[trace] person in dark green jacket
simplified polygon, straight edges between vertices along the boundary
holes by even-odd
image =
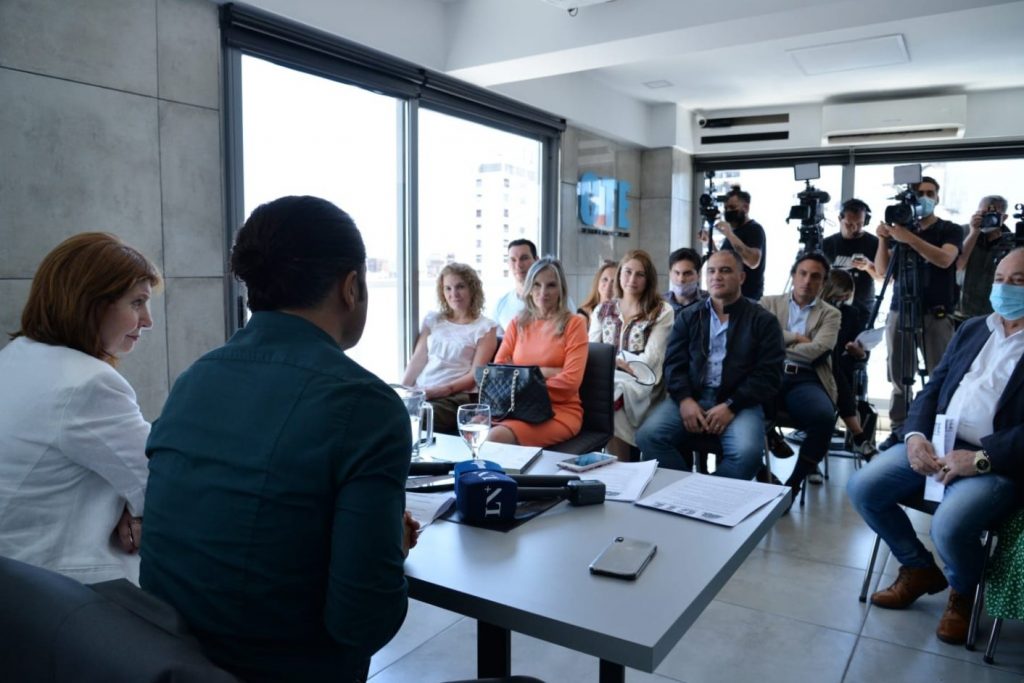
[[[404,513],[404,485],[410,462],[409,418],[396,392],[344,354],[360,340],[366,318],[365,248],[351,217],[327,201],[313,197],[285,197],[257,207],[239,233],[231,257],[231,271],[247,285],[252,319],[222,347],[203,356],[177,380],[147,443],[150,467],[141,573],[141,587],[177,607],[214,663],[249,681],[362,681],[372,654],[388,642],[402,625],[408,605],[404,558],[415,541],[418,524]]]

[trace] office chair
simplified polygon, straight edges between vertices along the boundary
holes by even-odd
[[[984,545],[984,561],[982,567],[982,579],[976,588],[974,602],[968,629],[967,640],[965,644],[966,649],[974,651],[976,642],[981,610],[984,600],[984,593],[985,575],[994,540],[997,534],[997,530],[988,530],[983,533]],[[866,570],[864,579],[859,597],[859,601],[863,603],[867,602],[867,596],[874,567],[882,538],[877,534],[870,559]],[[902,506],[922,512],[926,514],[933,515],[938,507],[939,503],[924,500],[923,493],[901,502]],[[998,624],[993,627],[994,638],[998,639]],[[989,646],[994,650],[991,638]]]
[[[602,450],[614,434],[614,390],[615,348],[609,344],[590,342],[588,346],[588,357],[579,392],[583,409],[583,421],[580,433],[564,442],[549,446],[546,450],[576,454],[580,454]]]
[[[218,668],[202,654],[199,644],[189,633],[182,618],[170,605],[144,592],[124,579],[87,586],[57,573],[0,556],[0,629],[4,642],[0,650],[0,679],[44,683],[155,683],[169,681],[180,683],[238,683],[234,676]]]

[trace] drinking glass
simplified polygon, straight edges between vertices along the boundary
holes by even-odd
[[[486,404],[468,404],[458,407],[457,422],[460,434],[466,442],[470,449],[474,460],[479,459],[479,451],[482,445],[487,438],[491,423],[490,406]]]

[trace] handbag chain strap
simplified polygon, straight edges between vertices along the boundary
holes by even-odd
[[[513,379],[511,389],[510,388],[511,400],[510,413],[515,414],[515,391],[520,370],[516,368],[513,373]]]
[[[515,412],[515,390],[518,383],[518,378],[520,371],[519,367],[513,370],[513,378],[510,390],[510,394],[511,398],[510,403],[510,412]],[[490,368],[484,368],[480,382],[479,393],[480,397],[482,398],[484,394],[484,386],[490,373]]]

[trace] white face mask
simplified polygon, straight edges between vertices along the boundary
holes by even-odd
[[[699,282],[697,281],[685,284],[680,284],[670,283],[670,290],[672,294],[678,297],[689,298],[693,296],[697,291]]]

